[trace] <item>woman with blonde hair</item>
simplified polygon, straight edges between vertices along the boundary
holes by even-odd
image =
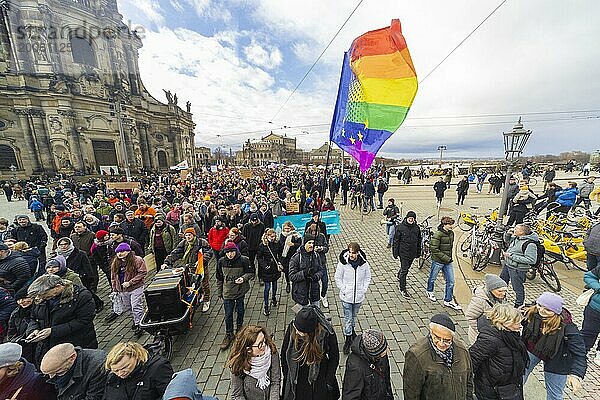
[[[478,399],[498,400],[507,398],[506,394],[514,395],[511,399],[523,399],[523,377],[529,358],[524,344],[520,339],[521,322],[523,317],[519,310],[508,304],[496,304],[485,312],[477,321],[479,334],[469,350],[474,374],[474,390]]]
[[[133,342],[122,342],[115,345],[108,353],[105,363],[105,368],[109,373],[103,399],[108,400],[161,400],[173,374],[172,366],[168,360],[157,354],[152,355],[140,344]]]
[[[232,400],[279,400],[280,396],[281,371],[280,358],[273,340],[264,327],[255,325],[248,325],[238,332],[226,365],[231,370],[231,392]]]
[[[559,295],[545,291],[537,300],[535,304],[527,310],[523,326],[522,338],[527,348],[529,355],[529,365],[525,373],[524,382],[537,364],[543,360],[545,383],[548,400],[554,400],[563,399],[563,389],[567,384],[573,392],[577,392],[581,387],[581,383],[586,373],[587,363],[584,341],[577,327],[573,322],[571,314],[564,306],[564,300]]]
[[[290,294],[291,286],[289,276],[289,263],[291,258],[302,243],[302,237],[296,230],[296,229],[290,220],[284,222],[279,240],[280,254],[279,260],[282,264],[284,276],[286,281],[286,292]]]
[[[278,304],[276,296],[277,292],[277,282],[281,275],[282,266],[279,260],[279,255],[280,251],[276,233],[274,229],[270,228],[265,230],[257,250],[258,274],[259,279],[264,282],[264,305],[263,314],[266,316],[270,315],[269,294],[272,286],[272,298],[271,305],[275,307]]]

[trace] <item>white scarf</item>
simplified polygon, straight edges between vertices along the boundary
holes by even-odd
[[[289,232],[284,232],[280,233],[286,238],[284,245],[284,247],[282,253],[282,257],[286,257],[289,251],[293,244],[292,242],[293,238],[297,237],[300,238],[300,234],[295,231],[291,231]]]
[[[247,375],[251,376],[257,380],[257,387],[264,390],[270,386],[270,380],[268,375],[271,365],[271,349],[267,346],[265,353],[263,355],[259,356],[252,357],[251,362],[251,367],[250,371],[244,371]]]

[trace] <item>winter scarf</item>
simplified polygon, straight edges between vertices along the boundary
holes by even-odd
[[[507,331],[502,329],[500,332],[502,340],[507,346],[513,354],[513,359],[511,375],[512,378],[517,379],[519,376],[519,372],[526,369],[529,363],[529,358],[526,347],[520,339],[520,336],[518,332]],[[520,356],[518,358],[514,356]]]
[[[270,348],[267,345],[267,349],[263,355],[259,356],[252,357],[251,362],[251,366],[250,371],[243,371],[248,375],[256,379],[257,381],[257,387],[263,390],[270,386],[269,372],[271,365],[271,357],[272,357]]]
[[[301,236],[298,232],[294,231],[289,231],[291,232],[281,232],[282,235],[286,238],[284,246],[282,253],[282,257],[286,257],[293,243],[292,242],[294,238],[301,238]]]
[[[66,259],[72,254],[75,249],[75,248],[72,241],[69,238],[69,248],[65,251],[61,251],[60,248],[57,248],[56,253],[57,251],[57,254],[62,256]]]
[[[433,342],[431,335],[428,336],[428,337],[430,345],[436,354],[441,358],[443,363],[449,368],[452,366],[453,360],[453,346],[451,345],[446,351],[442,351],[437,348]]]
[[[20,372],[15,376],[11,378],[5,378],[2,384],[2,389],[0,389],[0,398],[5,399],[9,399],[13,396],[16,391],[29,385],[33,383],[37,378],[38,374],[34,365],[21,358],[21,360],[24,364]]]
[[[543,318],[537,313],[535,313],[532,320],[527,325],[523,333],[523,339],[532,353],[544,361],[552,360],[560,350],[565,333],[565,324],[563,323],[557,331],[549,334],[542,334],[542,326]]]

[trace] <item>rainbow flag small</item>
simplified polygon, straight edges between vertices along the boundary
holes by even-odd
[[[401,31],[400,20],[394,19],[389,27],[367,32],[354,40],[349,51],[345,53],[336,103],[330,133],[330,139],[359,162],[362,173],[368,170],[381,146],[403,123],[416,95],[418,84],[417,77],[407,45]]]

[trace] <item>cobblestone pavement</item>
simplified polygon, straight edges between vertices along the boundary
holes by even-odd
[[[349,241],[358,241],[366,252],[372,269],[372,282],[358,319],[358,332],[370,327],[382,330],[388,339],[391,351],[390,359],[393,389],[397,398],[402,399],[402,372],[405,352],[410,344],[426,333],[428,320],[433,314],[443,311],[452,316],[458,326],[458,337],[466,339],[467,323],[462,313],[444,307],[439,299],[435,304],[426,298],[424,289],[429,271],[418,269],[415,262],[408,276],[408,287],[412,297],[409,301],[401,297],[398,292],[396,276],[398,265],[386,247],[385,227],[380,226],[381,209],[362,218],[358,212],[341,207],[342,234],[332,236],[331,249],[328,255],[328,266],[330,279],[329,310],[342,349],[343,340],[341,329],[342,311],[337,289],[334,288],[333,276],[338,255]],[[190,367],[197,373],[197,379],[206,394],[218,396],[221,400],[228,399],[230,380],[229,371],[223,368],[228,353],[219,351],[218,346],[224,335],[223,307],[214,299],[208,313],[196,313],[193,330],[175,339],[172,363],[175,370]],[[267,318],[262,313],[262,288],[255,282],[246,298],[246,323],[265,325],[274,335],[276,344],[280,346],[287,325],[293,317],[291,297],[285,291],[285,285],[280,284],[279,304]],[[392,185],[385,198],[394,197],[398,203],[402,202],[403,213],[414,209],[419,220],[434,213],[433,225],[437,225],[437,212],[431,187],[433,180],[423,181],[416,180],[411,186],[399,186],[393,178]],[[108,326],[103,319],[110,311],[106,307],[96,319],[96,328],[101,348],[108,349],[118,341],[135,339],[130,329],[131,321],[129,317],[122,317]],[[458,258],[455,267],[456,282],[455,295],[465,308],[472,289],[480,283],[485,272],[499,273],[499,267],[489,266],[483,274],[472,271],[466,260]],[[470,206],[478,206],[482,213],[499,205],[499,197],[470,193],[463,207],[455,206],[454,185],[447,193],[440,215],[457,216],[459,211],[473,211]],[[582,287],[580,271],[563,271],[557,267],[564,288],[561,293],[580,327],[582,319],[582,308],[574,302]],[[576,396],[567,392],[567,399],[597,399],[600,392],[597,385],[600,377],[600,369],[590,361],[583,391]],[[540,368],[526,386],[526,399],[545,399]],[[9,203],[1,199],[0,215],[10,217],[25,210],[25,202]],[[526,285],[527,301],[534,300],[545,288],[543,282],[537,279]],[[437,280],[435,292],[438,298],[443,298],[443,278]],[[341,386],[345,357],[341,356],[338,374]],[[101,296],[107,299],[109,291],[105,281],[101,283]],[[145,343],[152,340],[146,333],[139,341]],[[209,269],[214,283],[214,267],[211,263]],[[457,228],[457,240],[460,232]]]

